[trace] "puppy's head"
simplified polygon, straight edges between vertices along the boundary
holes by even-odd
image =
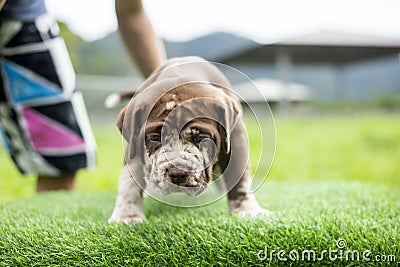
[[[213,175],[213,167],[222,154],[228,156],[230,152],[230,133],[235,123],[236,116],[239,111],[237,102],[223,89],[211,84],[203,83],[189,83],[177,87],[165,93],[153,103],[149,103],[147,99],[141,99],[148,102],[144,105],[139,105],[134,101],[129,104],[121,114],[119,121],[120,128],[128,144],[127,155],[130,159],[138,157],[145,164],[146,183],[152,191],[164,195],[174,192],[183,192],[194,197],[204,191],[211,180]],[[141,98],[139,93],[135,98]]]

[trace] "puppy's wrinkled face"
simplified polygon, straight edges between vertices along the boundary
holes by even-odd
[[[207,123],[208,127],[204,127],[204,120],[200,124],[198,120],[190,123],[183,128],[179,133],[177,129],[163,129],[161,125],[146,127],[145,144],[148,157],[147,167],[146,183],[154,191],[159,194],[164,195],[174,192],[184,192],[189,195],[196,196],[205,190],[212,177],[212,166],[215,161],[217,148],[215,144],[216,140],[215,135],[215,129]]]
[[[213,165],[216,161],[217,156],[220,146],[220,138],[217,123],[211,119],[202,117],[187,120],[187,118],[193,117],[193,113],[196,108],[188,107],[180,108],[181,100],[177,94],[167,94],[160,101],[151,112],[145,127],[145,145],[147,156],[145,161],[146,183],[150,190],[160,195],[164,195],[174,192],[183,192],[191,196],[196,196],[205,190],[212,177]]]

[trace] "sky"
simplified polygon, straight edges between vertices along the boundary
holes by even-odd
[[[400,38],[400,0],[259,0],[248,0],[244,1],[232,0],[143,0],[145,8],[157,34],[170,41],[183,41],[195,38],[215,31],[225,31],[249,38],[261,43],[266,43],[319,30],[334,30],[389,37]],[[54,14],[58,19],[67,23],[70,29],[88,41],[104,37],[117,29],[114,7],[114,0],[70,0],[66,1],[52,0],[46,0],[49,12]]]

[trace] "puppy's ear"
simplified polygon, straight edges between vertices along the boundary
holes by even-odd
[[[144,143],[143,135],[144,130],[142,129],[143,123],[142,114],[142,110],[130,108],[130,105],[128,105],[122,109],[117,120],[116,124],[124,138],[128,143],[126,154],[131,159],[138,155],[142,155]]]
[[[116,125],[119,130],[122,135],[123,133],[123,125],[126,111],[127,107],[126,105],[120,112],[117,120]],[[126,140],[125,136],[124,137]]]

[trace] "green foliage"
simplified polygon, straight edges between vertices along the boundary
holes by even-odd
[[[111,34],[105,38],[90,42],[84,40],[74,33],[70,31],[66,24],[58,22],[60,28],[61,34],[65,41],[72,62],[77,74],[94,74],[117,75],[139,75],[121,42],[117,31]]]
[[[82,64],[82,60],[81,56],[79,52],[82,47],[86,45],[86,42],[80,37],[74,33],[69,30],[68,26],[64,23],[59,21],[58,24],[60,29],[60,33],[63,38],[65,41],[69,54],[71,60],[74,67],[79,69],[80,64]]]
[[[400,93],[398,92],[394,92],[390,94],[387,94],[389,93],[377,95],[372,101],[378,108],[381,108],[389,110],[399,110],[400,108]]]

